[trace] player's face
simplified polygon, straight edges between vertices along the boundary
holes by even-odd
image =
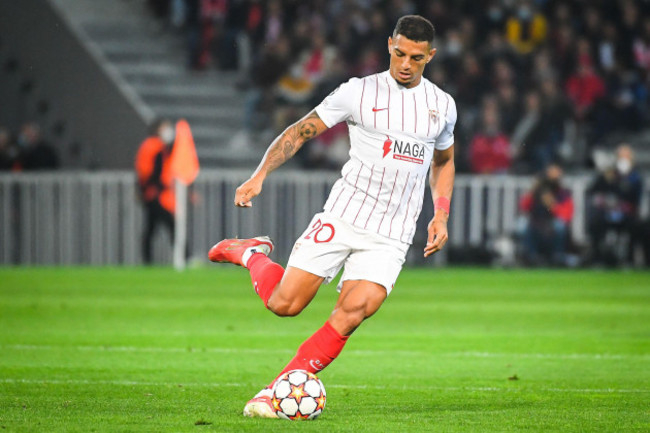
[[[436,49],[431,47],[429,43],[425,41],[413,41],[399,34],[395,37],[389,37],[388,42],[388,47],[390,55],[390,74],[400,84],[408,88],[417,86],[420,82],[426,64],[429,63],[436,53]]]

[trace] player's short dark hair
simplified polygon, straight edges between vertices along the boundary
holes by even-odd
[[[433,24],[425,18],[419,15],[405,15],[400,18],[397,23],[393,33],[393,37],[400,35],[417,42],[424,41],[428,42],[432,45],[435,34],[435,30]]]

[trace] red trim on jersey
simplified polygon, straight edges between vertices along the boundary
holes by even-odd
[[[363,82],[362,94],[361,97],[359,111],[360,115],[360,119],[362,126],[365,126],[363,122],[363,115],[362,110],[363,102],[363,98],[365,90],[365,84],[366,80],[364,77]]]
[[[368,196],[368,192],[371,182],[372,178],[374,175],[374,163],[371,169],[371,175],[368,182],[368,185],[365,190],[365,194],[364,198],[354,219],[352,224],[354,225],[355,224],[359,214]]]
[[[442,126],[442,121],[441,123],[439,116],[440,118],[439,105],[438,92],[434,92],[436,97],[436,108],[437,118],[436,116],[437,124],[437,131],[435,137],[437,138],[440,133],[441,133],[442,129],[441,124]]]
[[[413,218],[412,227],[411,231],[409,235],[409,239],[412,239],[417,229],[417,221],[418,213],[417,211],[413,213]],[[416,205],[416,210],[418,209],[422,209],[423,202],[425,193],[421,193],[423,194],[419,194],[419,202],[417,206]],[[426,175],[421,177],[422,183],[424,183],[427,178],[427,176]],[[421,186],[418,190],[418,192],[421,188]]]
[[[387,77],[386,78],[386,82],[388,90],[388,104],[387,102],[388,107],[387,111],[388,115],[387,122],[388,120],[388,124],[387,129],[390,129],[390,89],[391,91],[390,86]]]
[[[375,107],[374,105],[375,110],[373,110],[374,114],[374,126],[376,129],[376,123],[377,111],[376,111],[378,107],[377,108],[378,96],[378,74],[376,74],[376,88]]]
[[[407,176],[403,190],[399,200],[400,204],[401,203],[406,189],[408,185],[408,181],[410,177],[410,172],[407,172]],[[391,220],[391,222],[389,226],[389,232],[388,236],[389,238],[392,232],[392,225],[395,217],[399,210],[399,204]]]
[[[410,194],[409,200],[407,203],[407,210],[406,210],[402,225],[402,232],[400,235],[400,240],[401,240],[404,234],[405,223],[410,209],[410,204],[417,186],[420,179],[419,175],[415,182],[414,186]]]
[[[379,225],[377,229],[377,232],[379,232],[386,214],[387,213],[390,206],[391,201],[395,186],[398,180],[399,172],[399,170],[397,170],[395,176],[395,178],[391,192],[391,195],[389,196],[389,200],[387,204],[386,210],[384,212],[381,220]]]
[[[342,193],[344,189],[342,187],[337,197],[334,202],[331,206],[330,210],[333,214],[335,206]],[[352,171],[350,170],[349,172],[342,176],[342,180],[343,179],[347,181],[347,175]]]
[[[447,103],[445,113],[443,120],[447,118],[449,107],[449,96],[446,96],[446,101]],[[446,122],[439,121],[440,125],[440,130],[438,134],[438,135],[443,132],[442,131]]]
[[[355,181],[354,188],[353,192],[348,201],[345,207],[341,213],[340,217],[343,217],[349,205],[357,191],[356,187],[360,176],[360,174],[364,166],[363,163],[361,163],[357,177]]]
[[[369,214],[366,222],[364,226],[364,229],[366,229],[370,218],[372,215],[376,206],[379,201],[381,190],[382,185],[383,187],[383,181],[386,169],[385,166],[383,169],[382,176],[377,194],[377,197],[374,205]]]
[[[425,83],[424,87],[425,91],[425,99],[427,107],[427,118],[428,120],[427,125],[428,123],[427,132],[427,137],[429,137],[430,133],[431,118],[429,102],[428,101],[428,95],[426,83]]]
[[[404,130],[404,94],[405,93],[401,92],[402,102],[402,133]]]
[[[417,133],[417,106],[415,94],[413,94],[414,108],[414,133],[418,134]]]

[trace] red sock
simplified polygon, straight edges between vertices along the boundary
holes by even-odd
[[[293,359],[289,362],[278,376],[278,378],[283,374],[288,371],[296,369],[302,369],[313,373],[317,373],[326,367],[339,355],[348,339],[348,336],[342,336],[333,328],[328,321],[323,326],[304,342],[298,349],[297,353]],[[275,382],[276,378],[269,387]]]
[[[278,264],[274,262],[264,254],[260,253],[256,253],[251,256],[247,263],[254,289],[267,308],[268,301],[276,286],[280,281],[284,273],[284,269]]]

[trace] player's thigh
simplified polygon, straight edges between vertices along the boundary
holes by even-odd
[[[296,241],[288,261],[288,267],[294,267],[313,274],[318,275],[324,278],[324,283],[328,283],[337,275],[351,251],[349,240],[355,236],[349,225],[325,213],[320,213],[315,215],[305,231]]]
[[[340,286],[349,280],[354,281],[358,281],[363,280],[375,283],[383,287],[388,295],[391,293],[404,264],[408,245],[401,244],[392,240],[387,240],[377,236],[366,240],[359,249],[351,253],[345,263],[344,270],[340,280]]]
[[[366,319],[376,313],[383,303],[387,296],[387,291],[383,285],[367,280],[347,280],[342,283],[341,291],[334,310],[331,315],[329,320],[331,325],[342,335],[349,335]]]
[[[296,315],[309,304],[316,294],[320,286],[325,278],[289,265],[286,269],[282,279],[270,297],[268,303],[269,308],[278,314],[285,315]]]

